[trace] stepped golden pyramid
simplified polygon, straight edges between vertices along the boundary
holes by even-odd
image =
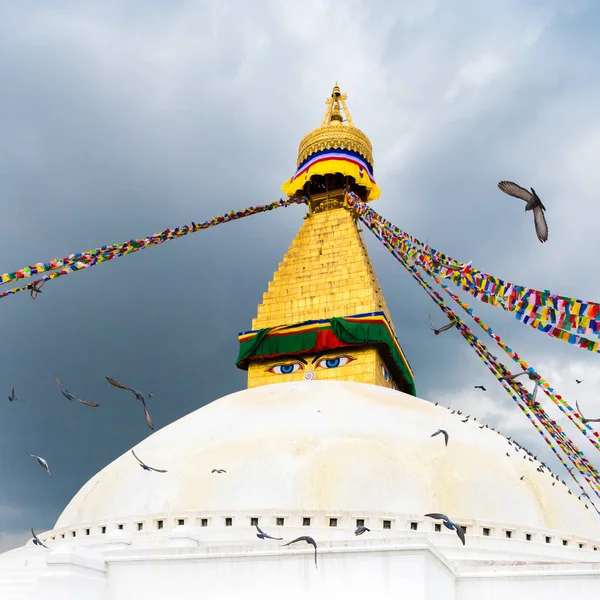
[[[366,202],[376,199],[380,193],[373,176],[372,146],[369,138],[353,125],[343,94],[336,84],[327,103],[327,109],[321,126],[307,134],[300,143],[296,173],[282,187],[288,196],[308,196],[308,211],[303,224],[264,294],[250,332],[241,333],[238,366],[248,370],[248,388],[301,379],[328,379],[368,383],[415,393],[412,372],[397,340],[387,305],[371,263],[355,216],[345,202],[345,190],[351,190]]]

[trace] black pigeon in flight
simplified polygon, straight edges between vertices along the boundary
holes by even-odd
[[[30,286],[29,286],[31,290],[30,294],[32,299],[34,300],[36,299],[38,294],[42,293],[41,288],[45,283],[47,281],[44,279],[33,282]]]
[[[33,538],[32,540],[34,545],[38,545],[44,547],[44,548],[48,548],[39,538],[35,533],[32,527],[31,530],[31,531]]]
[[[255,525],[256,528],[258,532],[257,535],[258,538],[263,539],[281,540],[284,538],[279,538],[273,537],[264,532],[258,525]]]
[[[498,183],[499,189],[505,193],[514,197],[522,199],[526,202],[525,211],[533,211],[535,228],[537,236],[540,242],[545,243],[548,239],[548,227],[544,215],[545,207],[532,187],[531,192],[513,182],[507,181],[502,181]]]
[[[444,435],[445,443],[446,447],[448,445],[449,437],[449,435],[446,430],[440,429],[437,431],[429,437],[433,437],[436,436],[441,433]]]
[[[312,537],[308,536],[301,536],[283,545],[284,546],[288,546],[292,544],[300,541],[304,541],[309,544],[313,545],[315,550],[315,564],[316,568],[318,568],[317,563],[317,545],[315,541]]]
[[[445,527],[451,530],[455,530],[457,534],[463,545],[465,545],[465,535],[464,530],[461,525],[453,522],[444,514],[438,513],[431,513],[424,515],[427,517],[438,520],[442,520]]]
[[[168,471],[154,468],[149,466],[142,461],[135,453],[133,449],[131,451],[133,455],[139,463],[142,468],[147,471],[154,471],[160,473],[165,473]]]

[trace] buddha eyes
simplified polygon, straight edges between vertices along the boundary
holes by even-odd
[[[315,368],[332,369],[341,367],[356,359],[353,357],[345,355],[331,358],[325,358],[315,361]],[[283,375],[292,374],[301,370],[304,370],[305,366],[302,362],[293,362],[292,363],[280,364],[274,365],[267,369],[267,371],[278,375]]]
[[[389,373],[388,372],[386,368],[382,365],[381,364],[382,373],[385,380],[385,381],[389,381],[390,379]]]
[[[320,368],[331,369],[343,366],[356,359],[349,356],[338,356],[340,357],[322,359],[317,362],[316,368]]]
[[[266,371],[276,374],[291,374],[304,369],[303,363],[297,362],[296,363],[282,364],[272,366]]]

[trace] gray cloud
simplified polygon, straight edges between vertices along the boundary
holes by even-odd
[[[3,224],[1,271],[154,232],[280,198],[280,185],[294,170],[298,143],[304,134],[320,124],[327,95],[336,79],[348,94],[352,118],[373,140],[376,176],[384,194],[372,207],[390,220],[448,253],[511,281],[578,297],[600,300],[600,284],[589,274],[596,243],[599,131],[596,117],[600,87],[595,83],[598,9],[590,3],[463,2],[457,4],[354,1],[293,4],[272,2],[105,3],[89,9],[65,1],[47,9],[28,2],[0,6],[0,73],[6,84],[0,99],[0,214]],[[106,374],[155,394],[149,407],[159,428],[221,396],[245,387],[245,373],[236,370],[237,332],[249,329],[263,291],[302,221],[303,208],[294,207],[228,224],[60,279],[48,286],[35,304],[25,295],[3,299],[4,343],[0,351],[0,374],[8,395],[13,384],[28,404],[0,404],[0,532],[0,548],[25,541],[29,527],[49,529],[64,506],[87,479],[148,434],[137,402],[105,383]],[[440,321],[439,311],[374,238],[365,237],[402,344],[415,371],[419,396],[468,411],[542,454],[544,443],[456,332],[436,338],[428,332],[427,313]],[[507,314],[472,301],[480,315],[568,398],[580,398],[592,413],[600,407],[591,390],[600,377],[595,357],[529,329]],[[531,215],[495,187],[505,177],[537,188],[548,209],[550,242],[542,246],[535,238]],[[51,378],[55,371],[72,391],[103,406],[92,409],[66,402]],[[25,452],[45,455],[53,469],[52,481]],[[579,435],[576,443],[594,460],[596,451]],[[488,384],[488,395],[476,394],[471,385]],[[575,375],[591,383],[574,388]]]

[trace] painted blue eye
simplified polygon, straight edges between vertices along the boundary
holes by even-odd
[[[386,368],[382,365],[381,364],[382,373],[385,380],[388,381],[390,380],[390,377],[388,372]]]
[[[296,362],[297,363],[281,364],[272,366],[266,371],[276,374],[291,374],[303,369],[302,363]]]
[[[338,356],[340,357],[322,359],[317,363],[316,367],[320,368],[331,369],[340,367],[345,365],[354,360],[356,360],[352,357],[346,356]]]

